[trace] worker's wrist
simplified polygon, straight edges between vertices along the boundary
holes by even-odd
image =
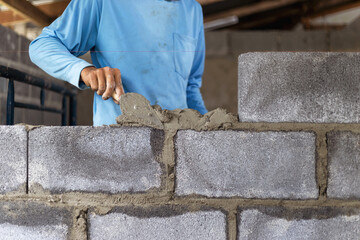
[[[87,66],[89,67],[85,67],[84,70],[83,68],[80,74],[80,82],[84,82],[83,79],[92,71],[96,69],[96,67],[92,66]]]

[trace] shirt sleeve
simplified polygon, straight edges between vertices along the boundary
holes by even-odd
[[[194,109],[198,111],[202,114],[204,114],[208,112],[205,106],[200,90],[202,83],[202,77],[204,69],[205,57],[205,41],[204,34],[203,19],[201,16],[201,27],[195,52],[195,56],[190,76],[188,81],[187,90],[187,103],[189,108]]]
[[[97,31],[100,20],[100,12],[98,0],[72,0],[62,15],[58,18],[49,26],[44,28],[41,34],[35,40],[31,42],[29,49],[29,54],[32,61],[38,66],[46,72],[56,78],[66,81],[79,88],[84,88],[85,84],[79,85],[80,74],[83,68],[93,65],[78,57],[92,49],[95,45],[97,35]]]

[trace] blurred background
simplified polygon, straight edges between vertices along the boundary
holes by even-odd
[[[239,54],[257,51],[360,51],[360,1],[346,0],[197,0],[203,5],[204,23],[206,34],[206,63],[202,91],[206,106],[210,110],[220,107],[226,108],[231,112],[237,113],[237,58]],[[67,83],[51,78],[31,63],[28,54],[29,43],[39,35],[43,27],[48,25],[62,13],[70,1],[66,0],[0,0],[0,66],[9,67],[18,71],[17,76],[24,78],[27,82],[14,81],[14,96],[8,94],[9,78],[5,72],[0,80],[0,125],[5,125],[9,121],[7,117],[8,105],[15,104],[13,123],[24,123],[36,125],[58,125],[71,123],[70,118],[76,115],[77,125],[92,125],[92,102],[93,94],[90,90],[77,92],[77,109],[71,109],[70,101],[75,101],[62,94],[29,84],[29,79],[42,79],[47,87],[52,84],[67,88],[72,88]],[[91,57],[87,54],[82,57],[91,63]],[[25,109],[24,103],[31,107]],[[56,114],[54,109],[61,109]],[[51,111],[38,111],[46,109]]]

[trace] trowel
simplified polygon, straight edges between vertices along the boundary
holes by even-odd
[[[115,101],[119,103],[122,114],[117,118],[125,118],[130,119],[135,122],[148,126],[159,129],[164,129],[163,124],[160,119],[158,115],[152,106],[151,106],[149,101],[143,96],[139,94],[135,93],[128,93],[124,94],[119,97],[117,96],[116,92],[113,92],[112,97]]]

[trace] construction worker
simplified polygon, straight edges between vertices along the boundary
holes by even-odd
[[[204,66],[205,50],[203,20],[201,5],[193,0],[72,0],[62,15],[49,26],[44,28],[40,36],[30,44],[30,57],[33,62],[53,77],[66,81],[81,89],[89,87],[94,91],[93,122],[96,126],[116,123],[115,118],[121,114],[120,108],[111,97],[114,91],[119,96],[127,92],[136,92],[146,97],[152,105],[159,104],[163,109],[190,108],[197,110],[202,114],[207,113],[200,91]],[[78,57],[91,50],[92,65]]]

